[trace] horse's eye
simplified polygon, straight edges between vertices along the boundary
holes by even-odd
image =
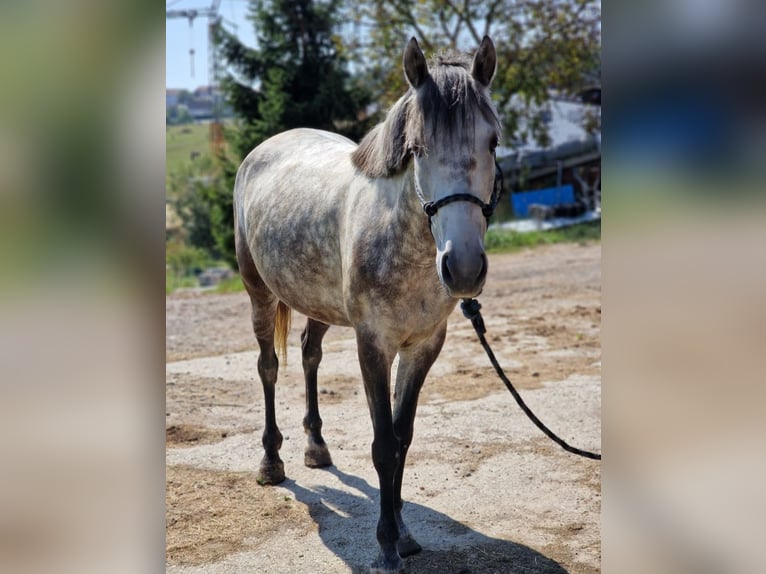
[[[495,150],[498,145],[498,140],[497,136],[492,136],[490,143],[489,148],[491,152],[494,152]]]

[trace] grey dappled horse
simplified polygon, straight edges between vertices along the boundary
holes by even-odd
[[[380,514],[376,533],[381,551],[371,571],[391,574],[403,570],[402,557],[421,550],[402,519],[401,485],[405,459],[413,434],[413,424],[420,389],[445,340],[447,319],[459,298],[476,296],[482,289],[488,269],[483,240],[494,201],[495,152],[501,128],[488,92],[497,65],[494,43],[485,36],[473,59],[455,53],[438,56],[429,67],[414,37],[404,51],[403,67],[410,89],[358,146],[340,135],[309,129],[296,129],[276,135],[253,150],[239,168],[234,191],[236,251],[242,278],[252,303],[252,321],[259,348],[258,369],[265,395],[264,457],[260,466],[259,482],[275,484],[285,479],[279,452],[283,439],[276,422],[274,401],[278,367],[277,350],[284,356],[291,308],[309,317],[301,337],[307,408],[303,424],[308,436],[304,463],[311,468],[333,464],[322,434],[317,398],[317,370],[322,355],[321,342],[330,324],[353,326],[374,433],[371,456],[380,481]],[[400,361],[396,376],[393,411],[390,396],[391,365],[397,353]]]

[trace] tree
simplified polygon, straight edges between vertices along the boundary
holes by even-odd
[[[296,127],[310,127],[338,132],[357,140],[372,126],[364,113],[371,100],[369,90],[349,73],[347,54],[336,31],[339,27],[340,0],[250,0],[249,16],[256,29],[257,47],[247,47],[235,35],[218,26],[215,39],[217,51],[229,71],[220,84],[239,122],[235,130],[226,130],[234,157],[220,157],[224,186],[216,190],[206,189],[207,201],[213,202],[210,207],[212,231],[220,250],[234,264],[232,191],[237,168],[240,162],[255,146],[276,133]]]
[[[360,138],[370,125],[359,117],[371,100],[367,90],[349,74],[346,52],[336,31],[339,27],[340,0],[315,1],[311,0],[250,0],[250,17],[256,28],[257,48],[246,47],[232,34],[221,28],[217,39],[221,55],[232,71],[224,80],[222,85],[237,116],[241,118],[243,124],[234,143],[241,158],[264,139],[281,131],[296,127],[311,127],[339,132],[353,138]]]
[[[232,200],[233,181],[236,173],[236,164],[223,158],[217,158],[218,167],[207,165],[214,162],[210,157],[203,157],[201,161],[187,165],[169,176],[167,184],[168,196],[172,197],[171,204],[181,221],[183,231],[181,239],[188,246],[204,251],[211,259],[224,261],[236,268],[236,258],[234,252]]]
[[[203,156],[196,163],[183,165],[168,176],[166,186],[172,207],[182,223],[182,240],[187,246],[203,250],[212,259],[226,259],[226,254],[221,251],[214,233],[216,218],[220,217],[215,208],[218,191],[222,186],[221,177],[214,172],[213,159],[208,156]]]
[[[507,141],[531,137],[542,143],[546,143],[547,133],[544,117],[552,90],[572,95],[600,79],[600,0],[373,0],[356,5],[352,15],[358,26],[369,28],[369,42],[364,47],[364,55],[369,62],[370,80],[381,93],[387,93],[383,103],[390,104],[406,89],[401,71],[401,50],[410,36],[415,35],[425,50],[432,53],[440,49],[471,50],[476,48],[485,34],[492,37],[498,52],[498,73],[493,83],[493,95],[505,125]]]

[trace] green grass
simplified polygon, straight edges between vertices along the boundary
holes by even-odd
[[[171,270],[166,270],[166,295],[170,294],[175,291],[182,288],[197,287],[197,279],[193,276],[180,275]]]
[[[601,235],[601,221],[596,221],[548,231],[536,231],[525,233],[521,233],[510,230],[488,230],[485,239],[485,248],[488,253],[499,253],[514,252],[526,248],[559,243],[573,243],[593,241],[600,241]]]
[[[205,156],[211,156],[209,140],[209,124],[186,124],[166,127],[166,172],[170,174],[181,170],[184,166],[192,163],[191,156],[193,152],[199,153],[200,157],[193,161],[198,161]]]
[[[166,295],[178,289],[194,287],[199,287],[198,274],[207,268],[226,266],[224,262],[214,259],[205,250],[187,245],[178,239],[166,242]],[[227,293],[243,291],[244,287],[238,274],[228,279],[225,279],[210,291],[217,293]]]
[[[215,291],[217,293],[228,293],[239,292],[244,290],[244,286],[241,279],[238,274],[230,278],[223,280],[216,286]]]
[[[178,240],[174,240],[166,242],[166,295],[180,288],[196,287],[198,285],[197,274],[207,267],[215,265],[215,260],[203,249],[189,246]]]
[[[166,296],[179,289],[198,287],[199,285],[197,277],[186,273],[182,271],[180,272],[173,269],[166,269]],[[228,279],[225,279],[209,291],[220,294],[233,293],[244,291],[244,286],[238,274]]]

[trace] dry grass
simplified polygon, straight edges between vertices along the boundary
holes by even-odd
[[[279,490],[258,485],[254,473],[214,471],[184,466],[169,466],[166,471],[166,562],[170,565],[199,565],[218,561],[233,553],[257,548],[261,541],[284,530],[307,532],[316,527],[304,506]]]
[[[228,432],[224,430],[216,430],[194,425],[181,424],[177,425],[172,425],[166,428],[166,446],[170,447],[191,446],[201,444],[211,444],[219,441],[228,436]]]

